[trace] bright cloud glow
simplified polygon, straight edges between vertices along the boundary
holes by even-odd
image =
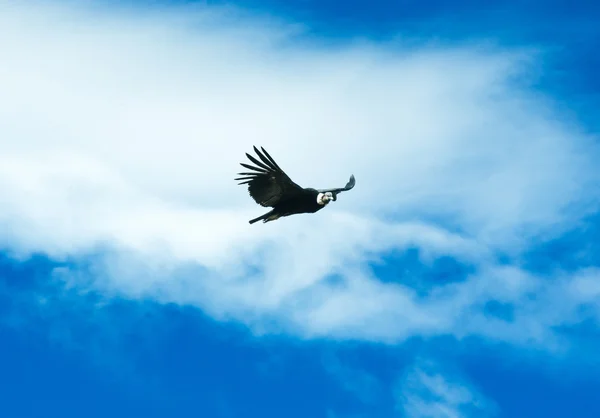
[[[0,219],[4,246],[21,254],[40,250],[54,257],[96,254],[95,287],[104,291],[198,306],[216,318],[230,318],[247,323],[258,333],[280,328],[299,335],[395,341],[417,334],[477,335],[512,342],[548,342],[553,326],[576,317],[577,306],[598,297],[598,288],[585,277],[568,286],[562,278],[539,278],[517,266],[497,266],[497,253],[518,257],[535,238],[556,236],[597,208],[598,150],[592,141],[543,97],[514,80],[538,57],[533,50],[513,51],[481,45],[410,48],[394,44],[351,43],[334,49],[304,36],[299,27],[223,9],[156,10],[142,14],[133,11],[1,1],[0,6],[0,114]],[[292,217],[268,224],[248,225],[248,220],[264,212],[233,179],[254,144],[264,146],[295,181],[304,186],[329,187],[343,186],[352,172],[357,178],[357,186],[320,214]],[[429,295],[420,296],[408,286],[381,282],[368,267],[384,253],[412,246],[422,249],[425,263],[445,254],[477,266],[477,272],[463,282],[435,287]],[[523,303],[511,322],[484,315],[486,301],[498,299],[507,304]],[[565,287],[571,289],[561,317],[552,316],[547,304]],[[540,292],[545,298],[529,301],[530,292]]]

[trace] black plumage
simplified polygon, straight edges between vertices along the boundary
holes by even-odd
[[[236,178],[241,186],[247,184],[250,196],[259,204],[264,207],[273,207],[271,211],[249,221],[251,225],[261,219],[264,223],[289,215],[305,213],[314,213],[322,209],[331,201],[336,201],[339,193],[352,189],[356,183],[353,174],[344,188],[324,189],[304,188],[293,182],[290,178],[278,165],[265,149],[261,147],[262,153],[254,145],[254,150],[261,161],[246,152],[246,156],[255,166],[244,163],[239,163],[244,167],[253,171],[238,173],[241,177]]]

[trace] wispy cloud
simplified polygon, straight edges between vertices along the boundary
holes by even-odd
[[[405,47],[401,45],[351,42],[335,49],[305,35],[301,28],[224,8],[156,9],[145,13],[82,5],[0,2],[0,7],[0,44],[5,64],[0,69],[0,146],[0,222],[5,231],[1,244],[17,254],[40,250],[55,258],[92,256],[94,287],[133,298],[144,296],[199,307],[216,318],[232,318],[250,325],[256,333],[283,329],[298,335],[397,341],[412,335],[475,335],[511,342],[547,342],[554,335],[551,327],[576,316],[579,306],[595,296],[583,282],[569,293],[560,318],[550,310],[565,282],[556,277],[540,278],[514,261],[537,240],[558,236],[598,207],[597,144],[573,123],[563,119],[552,102],[516,80],[536,58],[536,51],[478,45]],[[252,144],[263,145],[300,185],[326,187],[344,184],[350,173],[355,173],[358,185],[321,214],[288,218],[266,225],[247,225],[247,220],[263,212],[232,179]],[[381,282],[368,265],[390,251],[418,246],[426,257],[450,256],[476,265],[476,272],[459,283],[435,287],[423,297],[408,285]],[[491,299],[519,307],[511,322],[489,316],[484,307]],[[516,264],[498,264],[500,254]],[[531,299],[531,293],[541,293],[551,299]]]
[[[497,405],[478,392],[474,387],[463,379],[457,376],[450,377],[440,369],[438,365],[430,361],[418,360],[413,367],[409,368],[405,375],[398,384],[397,393],[397,407],[406,418],[455,418],[478,417],[491,417],[496,415],[498,411]]]
[[[334,353],[327,353],[323,359],[323,364],[326,371],[339,383],[341,387],[359,401],[365,404],[376,404],[381,402],[383,391],[383,386],[380,380],[368,372],[364,370],[345,363]]]

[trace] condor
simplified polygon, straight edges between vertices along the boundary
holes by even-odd
[[[249,221],[250,225],[261,220],[265,223],[286,216],[305,213],[314,213],[322,209],[332,201],[336,201],[339,193],[352,189],[355,185],[355,179],[353,174],[344,188],[324,189],[304,188],[293,182],[290,178],[278,165],[265,149],[261,147],[262,153],[254,145],[254,150],[261,161],[246,152],[248,158],[255,166],[244,163],[239,163],[244,167],[253,171],[238,173],[241,177],[234,179],[240,181],[239,185],[248,185],[248,192],[255,202],[264,207],[272,207],[271,211]]]

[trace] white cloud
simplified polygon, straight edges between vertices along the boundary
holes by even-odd
[[[450,378],[439,370],[439,366],[433,363],[420,360],[407,371],[399,383],[396,395],[398,409],[404,413],[400,416],[408,418],[458,418],[475,416],[480,417],[487,417],[494,416],[498,410],[496,405],[477,391],[469,384],[457,376]]]
[[[534,56],[527,52],[477,46],[405,48],[401,45],[353,43],[334,49],[302,35],[300,28],[227,9],[153,10],[149,12],[0,1],[0,115],[0,217],[3,245],[16,252],[43,251],[55,257],[74,256],[108,250],[97,264],[96,285],[101,290],[195,305],[217,318],[231,318],[248,323],[259,333],[280,328],[303,335],[395,341],[414,334],[465,333],[519,341],[528,340],[534,327],[543,335],[550,332],[542,316],[507,325],[482,316],[480,306],[493,297],[519,303],[540,281],[517,268],[505,269],[493,265],[496,251],[518,255],[534,237],[557,234],[596,208],[599,171],[594,168],[598,152],[592,140],[562,118],[549,101],[512,81]],[[357,186],[320,214],[292,217],[269,224],[248,225],[247,220],[264,212],[233,179],[253,144],[264,146],[297,182],[305,186],[328,187],[345,184],[350,173],[356,174]],[[444,254],[480,265],[480,273],[462,284],[441,288],[428,297],[419,297],[408,287],[379,282],[367,268],[381,253],[415,244],[431,259]],[[341,285],[325,280],[334,274],[341,278]]]

